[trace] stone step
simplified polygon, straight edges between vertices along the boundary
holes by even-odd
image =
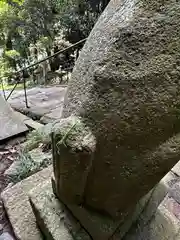
[[[160,182],[154,190],[153,189],[152,196],[147,205],[134,226],[132,226],[130,230],[122,240],[168,240],[170,239],[175,240],[179,240],[176,237],[179,232],[179,219],[180,215],[176,214],[180,211],[180,206],[177,202],[176,199],[180,194],[178,196],[177,192],[180,193],[180,188],[178,183],[179,179],[173,172],[169,172]],[[172,195],[177,196],[172,198]]]
[[[81,221],[87,231],[88,232],[84,231],[77,221],[64,206],[55,196],[52,189],[52,185],[49,180],[42,185],[42,184],[31,190],[29,194],[32,207],[37,219],[38,224],[41,230],[45,235],[48,240],[58,240],[60,235],[62,240],[76,239],[90,239],[88,233],[90,228],[94,226],[94,223],[89,222],[89,226],[88,228],[87,220],[81,216]],[[141,221],[148,223],[152,216],[156,212],[159,205],[166,195],[169,190],[177,181],[177,177],[171,172],[169,172],[154,189],[141,200],[137,206],[136,210],[129,220],[128,218],[125,223],[118,228],[113,236],[106,239],[118,240],[123,238],[123,236],[129,229],[132,224],[137,218]],[[97,232],[94,227],[94,233],[92,239],[105,239],[96,237]],[[99,229],[99,220],[96,219],[96,224]],[[75,215],[78,219],[78,214]],[[83,234],[83,238],[82,238],[81,234]]]
[[[179,205],[172,199],[167,196],[166,197],[158,207],[155,213],[152,218],[146,225],[144,224],[140,225],[135,229],[136,231],[128,235],[128,237],[124,239],[127,240],[142,240],[140,239],[147,240],[178,240],[180,239],[176,237],[178,236],[180,227],[179,224],[180,223],[178,218],[173,212],[171,208],[178,209],[179,209],[180,205]]]
[[[174,174],[180,177],[180,160],[171,170]]]
[[[143,221],[144,224],[147,224],[152,217],[163,200],[175,183],[179,181],[179,180],[173,172],[168,172],[154,188],[152,192],[151,197],[145,207],[139,219],[139,221]]]
[[[108,225],[103,225],[105,220],[102,218],[93,218],[93,221],[91,221],[90,216],[86,213],[86,219],[82,211],[79,211],[79,214],[76,214],[76,218],[81,213],[81,226],[79,223],[72,215],[68,205],[68,210],[55,196],[52,189],[52,185],[51,181],[47,180],[43,185],[41,184],[37,186],[29,192],[29,196],[32,207],[37,220],[38,225],[41,230],[44,234],[46,239],[51,240],[59,240],[57,239],[68,240],[77,239],[81,240],[98,239],[100,240],[105,239],[109,239],[113,240],[118,239],[118,240],[122,239],[124,234],[128,231],[130,227],[135,221],[139,216],[147,203],[147,201],[149,205],[149,199],[154,200],[152,197],[152,192],[146,195],[137,205],[136,210],[123,224],[116,227],[117,228],[115,234],[111,236],[106,238],[106,235],[99,235],[95,225],[95,223],[99,229],[102,225],[108,234]],[[91,235],[92,231],[89,231],[89,228],[94,228],[93,236]],[[87,223],[87,218],[89,218],[89,226]]]
[[[36,220],[31,207],[27,193],[33,188],[39,184],[39,183],[43,183],[46,180],[51,178],[52,170],[52,166],[49,167],[31,176],[11,187],[6,189],[1,195],[4,205],[16,237],[19,240],[41,240],[43,239],[39,230],[36,224]]]
[[[35,225],[37,220],[38,225],[48,240],[55,240],[60,239],[64,240],[81,239],[86,240],[93,239],[89,235],[79,223],[56,197],[53,193],[51,181],[52,167],[50,167],[35,174],[10,188],[9,188],[2,193],[2,198],[16,237],[20,240],[41,240],[43,239],[40,233],[39,228]],[[149,229],[154,228],[154,232],[160,231],[159,226],[163,225],[168,229],[172,228],[176,235],[180,237],[180,232],[176,225],[179,223],[179,219],[178,211],[180,210],[179,205],[180,199],[179,194],[180,190],[179,179],[174,173],[169,172],[153,190],[145,197],[133,219],[128,220],[123,226],[119,227],[111,239],[111,240],[122,239],[122,232],[128,232],[126,240],[134,240],[143,239],[141,234],[143,234],[152,236],[148,240],[157,240]],[[138,220],[136,225],[128,231],[130,226],[138,216]],[[167,238],[158,238],[158,240],[163,240]],[[168,232],[162,236],[169,234],[169,229]],[[166,194],[169,194],[167,198]],[[138,233],[139,229],[141,233]],[[178,240],[178,238],[172,240]],[[35,219],[34,212],[36,216]]]
[[[36,217],[37,223],[45,237],[45,239],[52,240],[71,240],[75,239],[82,240],[89,240],[91,239],[87,232],[83,229],[79,223],[70,213],[67,209],[55,196],[52,189],[52,185],[51,181],[47,180],[43,185],[41,184],[36,187],[29,192],[29,196],[33,211]]]
[[[44,125],[36,121],[35,121],[29,117],[21,113],[16,111],[15,113],[18,118],[21,119],[26,126],[32,129],[38,129],[44,126]]]

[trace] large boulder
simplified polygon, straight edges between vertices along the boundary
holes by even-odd
[[[86,156],[78,161],[84,161],[82,168],[75,166],[77,176],[82,176],[81,189],[78,193],[78,198],[81,204],[87,205],[102,212],[106,212],[112,216],[121,216],[134,206],[136,202],[152,188],[169,170],[179,159],[180,151],[180,34],[179,28],[180,22],[180,1],[170,0],[154,0],[150,1],[142,0],[112,0],[93,29],[80,55],[71,78],[67,95],[65,101],[63,116],[68,122],[71,115],[75,116],[89,129],[86,137],[80,132],[82,143],[90,136],[94,141],[95,147],[85,145],[73,147],[68,140],[64,151],[64,143],[60,142],[61,147],[54,158],[57,183],[61,181],[57,186],[57,192],[61,192],[69,200],[69,190],[77,187],[77,182],[71,178],[72,166],[70,161],[72,152],[80,153],[84,146],[92,157]],[[59,139],[55,138],[57,142],[63,137],[64,132],[73,131],[73,127],[67,129],[60,135]],[[79,138],[77,130],[73,139]],[[79,164],[75,157],[74,165]],[[67,151],[70,157],[68,162]],[[65,156],[63,161],[63,153]]]

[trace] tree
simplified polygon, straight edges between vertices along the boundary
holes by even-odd
[[[1,2],[0,7],[0,29],[1,33],[0,37],[1,45],[4,49],[4,54],[5,53],[5,51],[9,51],[13,50],[13,35],[15,34],[16,30],[16,25],[18,21],[18,17],[15,8],[11,7],[11,6],[4,2]],[[13,67],[14,68],[16,68],[16,64],[14,60],[7,55],[3,54],[5,55],[4,56],[9,63],[9,65]]]
[[[32,46],[37,49],[44,49],[48,57],[53,53],[59,50],[61,44],[56,40],[60,36],[68,47],[69,42],[74,43],[88,36],[97,19],[108,2],[110,0],[0,0],[0,45],[3,50],[3,55],[5,62],[7,62],[9,66],[14,69],[21,68],[30,63],[30,52],[29,47]],[[58,61],[60,60],[55,58],[50,61],[51,69],[56,69],[55,65],[59,66]],[[12,54],[15,50],[19,55],[14,58],[10,57],[9,53]],[[79,46],[80,49],[83,46]]]
[[[59,5],[57,4],[59,15],[59,27],[62,27],[64,31],[65,36],[69,41],[73,43],[77,42],[82,39],[87,37],[92,29],[98,18],[110,0],[63,0],[65,1],[60,1]]]

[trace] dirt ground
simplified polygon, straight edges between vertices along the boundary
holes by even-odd
[[[17,158],[20,147],[20,143],[24,142],[26,138],[25,136],[20,136],[22,137],[17,137],[10,140],[4,143],[5,142],[1,143],[0,141],[0,193],[9,185],[7,184],[11,184],[9,179],[7,179],[4,175],[4,173],[9,167],[16,158]],[[0,235],[4,232],[9,232],[13,237],[13,232],[10,225],[4,210],[2,202],[0,197]]]

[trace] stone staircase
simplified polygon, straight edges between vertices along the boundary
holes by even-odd
[[[52,189],[51,176],[52,178],[52,166],[35,174],[28,178],[5,190],[2,194],[2,198],[16,237],[20,240],[40,240],[44,239],[53,240],[74,240],[72,239],[85,240],[95,239],[102,240],[95,237],[95,238],[89,235],[87,229],[83,228],[79,222],[55,196]],[[137,205],[136,210],[132,216],[122,225],[118,226],[114,234],[108,239],[115,240],[164,240],[169,239],[176,240],[180,239],[180,166],[180,161],[160,182],[157,186],[142,199]],[[102,222],[102,228],[106,231],[105,226]],[[114,226],[112,223],[110,227]]]

